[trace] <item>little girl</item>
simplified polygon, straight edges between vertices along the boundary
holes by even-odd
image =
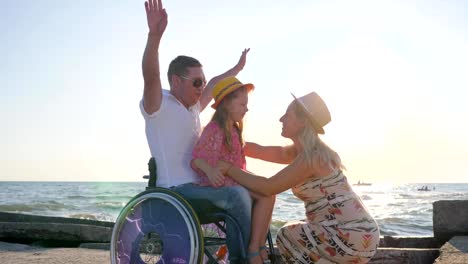
[[[220,171],[216,166],[217,161],[221,160],[226,161],[242,169],[246,169],[246,162],[244,152],[244,142],[242,136],[243,122],[243,118],[248,110],[247,106],[248,102],[248,93],[255,88],[252,84],[242,84],[239,80],[234,77],[228,77],[219,82],[213,89],[213,97],[215,101],[212,107],[216,110],[211,120],[204,129],[201,136],[193,150],[191,166],[200,175],[199,185],[218,187],[239,185],[229,177],[224,177]],[[268,260],[268,255],[266,251],[265,242],[269,227],[272,213],[275,201],[275,196],[263,196],[254,192],[250,191],[253,201],[251,232],[248,250],[249,263],[261,263]]]

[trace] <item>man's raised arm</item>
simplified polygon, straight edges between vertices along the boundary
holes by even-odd
[[[214,87],[217,83],[225,78],[232,76],[236,76],[244,67],[246,63],[246,59],[247,55],[250,49],[244,49],[238,62],[234,67],[224,73],[212,78],[207,84],[200,99],[201,112],[208,105],[212,98],[212,91]]]
[[[142,67],[144,82],[143,104],[145,110],[149,115],[159,110],[162,99],[162,88],[160,75],[159,56],[158,51],[160,42],[167,25],[167,14],[164,8],[163,8],[161,0],[150,0],[145,2],[145,6],[149,30],[147,42],[142,61]]]

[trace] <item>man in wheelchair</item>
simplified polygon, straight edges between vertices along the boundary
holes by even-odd
[[[248,192],[243,186],[237,186],[217,188],[196,186],[197,176],[190,166],[192,150],[201,132],[201,128],[199,115],[212,99],[212,90],[215,84],[224,78],[230,76],[236,76],[244,67],[248,50],[243,51],[238,63],[231,69],[213,78],[207,84],[201,63],[194,58],[186,56],[178,56],[170,63],[167,75],[169,83],[170,90],[162,89],[159,60],[159,45],[167,24],[167,14],[160,1],[149,0],[145,5],[149,30],[146,47],[144,52],[142,64],[144,83],[143,97],[140,103],[140,109],[145,121],[145,132],[152,157],[156,159],[157,169],[157,186],[171,189],[189,200],[205,200],[232,216],[240,226],[242,238],[234,229],[227,219],[227,244],[231,263],[236,263],[241,260],[242,253],[247,249],[240,249],[238,241],[242,240],[244,246],[248,245],[250,233],[252,201]],[[195,208],[203,211],[204,208]]]

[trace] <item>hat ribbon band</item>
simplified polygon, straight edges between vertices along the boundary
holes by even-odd
[[[239,82],[235,82],[223,88],[218,94],[215,98],[215,101],[217,101],[219,97],[221,97],[224,93],[225,91],[226,93],[226,90],[235,85],[240,84],[242,85],[243,84]]]

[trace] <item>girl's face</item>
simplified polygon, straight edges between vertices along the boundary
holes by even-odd
[[[284,125],[282,127],[282,131],[281,135],[286,138],[293,138],[297,137],[304,127],[305,126],[304,121],[298,118],[295,112],[295,107],[294,102],[289,105],[289,106],[285,114],[280,118],[280,122]]]
[[[234,122],[238,122],[242,121],[244,117],[248,110],[248,94],[246,90],[242,89],[243,90],[239,90],[232,100],[226,105],[226,109],[228,114],[229,119],[233,121]]]

